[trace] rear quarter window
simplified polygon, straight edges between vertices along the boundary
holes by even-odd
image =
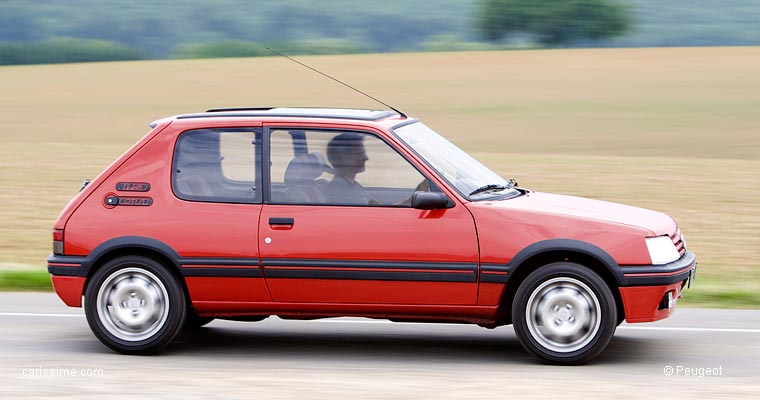
[[[184,200],[208,202],[237,203],[261,203],[261,192],[258,188],[260,179],[260,144],[261,130],[254,128],[247,129],[235,128],[233,129],[207,129],[186,131],[180,135],[176,145],[172,173],[172,189],[176,196]]]

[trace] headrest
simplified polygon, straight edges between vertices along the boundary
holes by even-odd
[[[322,172],[329,171],[324,158],[320,153],[310,153],[306,154],[300,155],[291,160],[286,169],[284,179],[286,184],[293,184],[303,182],[312,181],[322,175]]]

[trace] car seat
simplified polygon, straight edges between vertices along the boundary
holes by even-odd
[[[317,179],[325,172],[330,172],[331,170],[327,165],[323,156],[319,153],[314,152],[297,156],[288,164],[285,172],[284,179],[286,186],[285,194],[287,203],[327,203],[327,197],[325,193],[328,182],[324,179]]]

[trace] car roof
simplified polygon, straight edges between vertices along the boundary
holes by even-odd
[[[270,108],[234,108],[212,109],[205,111],[207,112],[186,114],[176,116],[177,119],[211,118],[220,117],[292,117],[315,118],[338,119],[358,120],[367,121],[377,121],[394,116],[398,116],[397,112],[385,110],[352,109],[336,108],[302,108],[272,107]]]

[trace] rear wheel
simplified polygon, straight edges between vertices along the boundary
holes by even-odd
[[[186,308],[184,294],[176,278],[160,263],[150,258],[141,256],[125,256],[111,260],[96,271],[87,286],[85,293],[85,312],[90,328],[98,339],[111,349],[124,354],[148,354],[156,352],[168,344],[180,330],[186,317]]]
[[[617,312],[614,298],[608,286],[596,273],[585,267],[574,263],[562,262],[547,265],[531,273],[521,284],[516,293],[512,308],[514,328],[520,342],[530,353],[547,362],[558,364],[578,364],[590,361],[606,348],[614,333],[617,322]]]

